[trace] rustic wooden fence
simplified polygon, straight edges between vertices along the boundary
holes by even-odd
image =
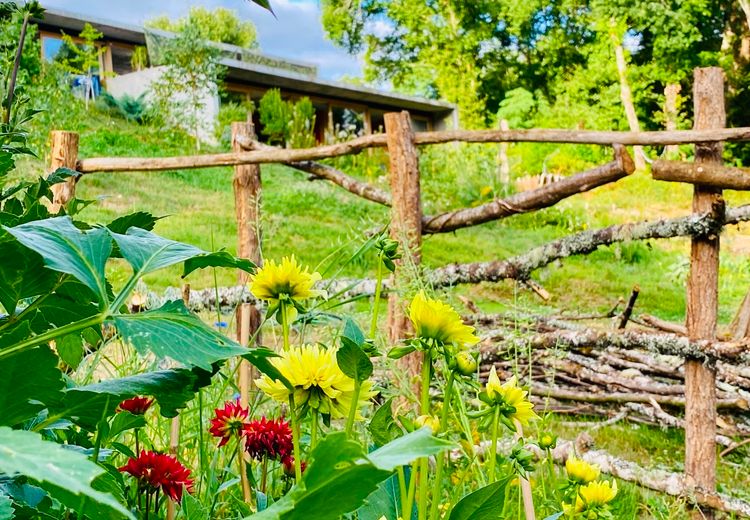
[[[505,279],[528,281],[531,272],[559,258],[593,252],[597,247],[621,241],[688,236],[692,241],[687,297],[686,335],[667,334],[646,336],[630,331],[616,331],[588,339],[565,333],[546,340],[561,343],[617,344],[650,348],[659,352],[682,356],[685,360],[686,453],[685,480],[694,502],[708,507],[696,509],[696,518],[713,518],[713,508],[750,514],[750,506],[729,506],[716,495],[716,422],[715,361],[750,363],[748,341],[720,341],[716,338],[719,254],[719,234],[725,225],[750,220],[750,205],[725,209],[722,189],[750,190],[750,170],[722,166],[723,141],[750,141],[750,128],[725,129],[724,80],[721,68],[696,69],[694,77],[695,124],[693,130],[652,132],[580,131],[543,129],[413,132],[408,112],[385,114],[385,134],[371,135],[345,142],[307,149],[279,149],[256,142],[252,123],[233,123],[231,153],[159,158],[78,158],[78,134],[60,131],[52,132],[52,168],[65,167],[77,170],[80,175],[54,187],[54,205],[64,204],[74,196],[76,182],[93,173],[164,170],[232,166],[238,232],[238,255],[260,263],[261,163],[281,163],[339,186],[360,197],[391,208],[390,236],[400,241],[407,258],[402,259],[388,286],[398,287],[405,271],[403,264],[420,265],[421,235],[455,230],[548,207],[568,197],[620,180],[635,171],[633,161],[624,146],[695,144],[695,163],[655,161],[652,166],[653,179],[694,184],[693,214],[681,218],[618,225],[565,237],[513,258],[447,266],[425,274],[436,287]],[[535,142],[593,144],[613,147],[613,161],[558,181],[471,208],[464,208],[436,215],[423,215],[421,202],[418,146],[461,141],[479,143]],[[353,154],[375,147],[386,147],[390,158],[390,192],[355,178],[316,160]],[[389,292],[388,330],[392,342],[407,335],[409,326],[398,291]],[[258,325],[258,311],[254,307],[242,311],[244,321]],[[417,371],[422,360],[414,354],[404,359],[407,369]],[[247,281],[241,273],[239,283]]]

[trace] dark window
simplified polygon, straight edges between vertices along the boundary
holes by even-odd
[[[112,45],[111,48],[113,72],[117,74],[126,74],[134,71],[131,63],[134,50],[130,47]]]
[[[337,139],[360,135],[364,135],[364,113],[349,108],[333,106],[332,111],[334,132]]]

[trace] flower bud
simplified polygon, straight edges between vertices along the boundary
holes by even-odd
[[[478,364],[475,358],[470,352],[466,351],[461,351],[456,354],[455,359],[455,368],[460,374],[465,376],[469,376],[477,372]]]
[[[433,416],[427,415],[421,415],[416,418],[414,422],[417,427],[420,428],[427,426],[431,429],[433,434],[440,432],[440,422],[438,418]]]
[[[557,437],[548,433],[544,433],[539,437],[538,444],[540,448],[545,450],[548,449],[554,449],[556,445]]]

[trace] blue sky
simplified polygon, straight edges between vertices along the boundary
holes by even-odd
[[[175,18],[184,15],[193,4],[211,8],[222,6],[235,10],[242,19],[251,20],[257,27],[261,50],[267,53],[312,63],[319,67],[319,77],[326,79],[339,79],[342,75],[361,76],[361,59],[349,55],[326,40],[320,22],[320,12],[317,0],[271,0],[277,19],[261,8],[246,0],[110,0],[42,0],[42,5],[124,23],[141,25],[148,19],[164,14]]]

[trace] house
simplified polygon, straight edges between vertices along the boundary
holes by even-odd
[[[220,102],[250,100],[256,104],[267,90],[278,87],[286,100],[307,96],[313,103],[316,111],[315,138],[320,142],[340,128],[363,134],[382,131],[386,112],[408,110],[411,114],[416,132],[457,126],[457,112],[455,106],[447,102],[420,98],[341,82],[320,79],[315,65],[277,57],[230,45],[216,43],[222,52],[222,64],[227,68],[222,95],[206,105],[213,118]],[[74,37],[79,34],[87,22],[104,34],[100,44],[104,47],[100,60],[100,73],[94,78],[96,85],[100,83],[115,96],[125,93],[135,96],[145,90],[158,72],[148,68],[142,69],[134,54],[140,54],[152,35],[169,37],[166,33],[55,9],[47,9],[43,20],[37,20],[43,58],[52,61],[63,45],[62,32]],[[256,118],[256,128],[261,126]]]

